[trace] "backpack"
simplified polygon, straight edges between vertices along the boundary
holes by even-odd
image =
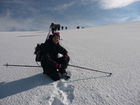
[[[45,44],[43,43],[39,44],[38,43],[36,47],[35,48],[35,53],[34,51],[35,57],[35,61],[37,62],[41,62],[41,61],[43,54],[43,49],[45,48]]]

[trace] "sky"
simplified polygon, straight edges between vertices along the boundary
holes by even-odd
[[[49,25],[53,22],[57,24],[61,24],[62,26],[66,26],[71,29],[73,29],[77,27],[77,26],[86,27],[94,27],[98,26],[115,24],[128,22],[139,21],[140,21],[140,0],[0,0],[0,31],[38,31],[45,30],[47,31],[49,29]]]

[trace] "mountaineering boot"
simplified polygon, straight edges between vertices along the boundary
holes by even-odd
[[[66,72],[65,73],[61,73],[61,78],[66,80],[70,79],[70,73]]]

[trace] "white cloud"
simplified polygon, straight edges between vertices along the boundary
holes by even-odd
[[[94,4],[94,3],[100,1],[98,0],[79,0],[81,1],[77,0],[77,2],[83,5]]]
[[[122,23],[126,22],[131,18],[128,16],[124,17],[116,18],[112,18],[113,21],[117,23]]]
[[[55,11],[60,11],[68,8],[74,5],[76,3],[73,1],[71,2],[62,4],[52,8],[48,8],[48,10]]]
[[[20,19],[16,19],[16,20],[11,18],[8,16],[3,16],[5,17],[0,17],[0,31],[8,31],[23,30],[32,30],[33,28],[32,23],[33,25],[33,20],[31,19],[25,19],[27,20]]]
[[[51,18],[47,17],[43,17],[31,18],[13,18],[9,15],[11,15],[9,11],[7,9],[7,13],[6,11],[5,16],[0,16],[0,31],[22,31],[20,30],[24,31],[39,30],[44,30],[48,29],[48,28],[52,21]]]
[[[106,9],[119,8],[124,7],[130,4],[135,2],[140,1],[140,0],[101,0],[100,2],[102,6],[102,8]]]

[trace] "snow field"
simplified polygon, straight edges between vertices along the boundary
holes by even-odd
[[[44,42],[46,37],[47,32],[0,32],[0,52],[1,50],[0,59],[0,105],[33,105],[31,104],[38,105],[139,105],[140,103],[140,66],[140,51],[139,47],[140,43],[140,37],[139,32],[140,22],[132,22],[134,23],[129,23],[98,27],[87,29],[74,30],[60,31],[62,39],[60,43],[69,51],[69,55],[71,59],[70,64],[81,66],[112,73],[112,77],[109,77],[105,74],[92,71],[83,70],[78,68],[74,68],[69,66],[67,70],[71,72],[73,77],[68,81],[61,80],[55,82],[51,80],[46,76],[42,74],[42,68],[29,68],[9,67],[5,67],[2,65],[6,63],[15,64],[22,64],[37,65],[34,61],[34,49],[37,43]]]

